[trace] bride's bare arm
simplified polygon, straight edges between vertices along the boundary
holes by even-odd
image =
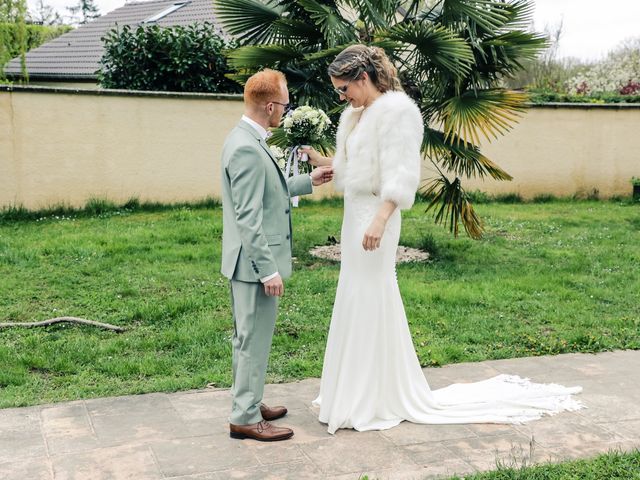
[[[327,157],[323,156],[317,151],[312,147],[301,147],[298,152],[306,153],[309,157],[309,163],[314,166],[331,166],[333,162],[333,157]]]
[[[381,240],[388,220],[398,206],[394,202],[387,200],[380,207],[376,215],[364,235],[362,244],[364,249],[370,251],[374,250],[380,247]]]

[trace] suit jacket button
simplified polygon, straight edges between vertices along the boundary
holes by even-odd
[[[288,233],[286,236],[287,241],[289,238],[290,240],[290,236]]]
[[[289,214],[290,210],[291,209],[286,209],[285,212],[285,214]]]

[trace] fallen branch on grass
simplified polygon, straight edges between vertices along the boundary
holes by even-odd
[[[124,328],[100,322],[74,317],[59,317],[37,322],[18,322],[0,323],[0,328],[19,327],[29,328],[34,327],[46,326],[58,323],[66,322],[87,325],[114,331],[120,333],[125,331]]]

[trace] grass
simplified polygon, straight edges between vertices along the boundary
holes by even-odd
[[[88,397],[230,385],[230,305],[227,281],[219,274],[221,209],[213,203],[196,206],[142,206],[134,202],[126,208],[97,204],[82,210],[0,213],[0,321],[35,321],[63,315],[83,317],[127,327],[123,335],[88,327],[60,325],[37,329],[0,329],[0,407],[20,406]],[[425,204],[418,204],[404,216],[402,244],[428,248],[434,256],[431,263],[399,265],[398,275],[414,341],[422,366],[435,366],[456,362],[550,354],[640,348],[640,210],[631,202],[565,201],[546,199],[541,203],[489,203],[476,205],[487,226],[484,240],[455,239],[424,215]],[[267,381],[279,382],[319,375],[339,269],[337,264],[313,258],[307,252],[311,246],[325,243],[328,236],[340,236],[341,202],[302,203],[294,212],[295,276],[287,283],[273,345]]]
[[[522,467],[511,467],[501,466],[495,471],[480,473],[462,477],[466,480],[591,480],[640,480],[640,450],[626,453],[618,452],[611,452],[600,455],[592,459],[571,461],[559,464],[550,464]],[[461,480],[461,477],[452,477],[451,480]]]

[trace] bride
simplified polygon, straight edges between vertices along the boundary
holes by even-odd
[[[337,146],[334,158],[323,157],[311,147],[304,150],[314,165],[333,165],[335,187],[344,192],[344,214],[341,236],[341,267],[325,355],[319,395],[313,404],[320,407],[319,420],[327,425],[330,434],[341,428],[352,428],[360,431],[389,429],[404,421],[426,424],[476,423],[519,423],[566,410],[576,410],[582,406],[570,396],[581,391],[580,387],[568,388],[558,385],[535,384],[516,376],[501,375],[478,383],[457,384],[432,392],[424,376],[414,349],[396,277],[395,262],[401,227],[400,210],[412,207],[420,176],[423,123],[421,113],[413,101],[402,91],[396,70],[381,48],[353,45],[340,53],[327,69],[336,93],[350,104],[341,116],[337,134]]]

